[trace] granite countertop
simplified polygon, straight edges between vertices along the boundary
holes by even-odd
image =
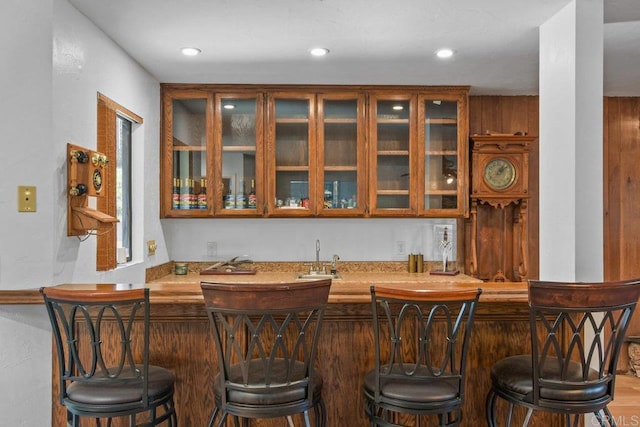
[[[390,262],[386,263],[343,263],[339,272],[341,279],[333,279],[329,303],[368,303],[370,299],[370,285],[396,287],[430,289],[482,288],[481,302],[527,302],[527,284],[523,282],[485,282],[463,274],[451,275],[432,275],[428,272],[420,273],[407,273],[405,263]],[[203,302],[200,287],[200,281],[232,283],[251,282],[272,283],[295,282],[299,272],[305,271],[304,263],[257,263],[250,266],[256,270],[256,274],[218,275],[201,275],[200,270],[208,266],[202,263],[189,263],[188,275],[174,275],[174,262],[165,264],[148,269],[145,283],[125,286],[145,286],[151,288],[150,296],[152,303],[190,304]],[[0,304],[42,304],[42,298],[37,289],[25,289],[23,290],[0,291]],[[57,286],[92,289],[101,285],[89,283],[85,284],[61,284]]]
[[[427,273],[389,272],[340,272],[341,279],[333,279],[328,303],[370,303],[370,285],[393,287],[428,289],[483,288],[482,301],[512,301],[527,302],[527,288],[526,283],[518,282],[485,282],[463,274],[452,276],[431,275]],[[200,291],[199,286],[200,282],[244,283],[278,283],[295,282],[297,275],[292,272],[258,272],[254,275],[201,275],[197,273],[190,273],[186,275],[169,274],[147,283],[149,287],[161,286],[163,290],[174,288],[177,292]]]

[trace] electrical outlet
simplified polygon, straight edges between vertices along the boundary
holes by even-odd
[[[217,242],[207,242],[206,247],[206,253],[207,257],[211,258],[217,256]]]
[[[406,242],[404,241],[397,241],[395,242],[394,251],[395,255],[405,255],[406,253]]]

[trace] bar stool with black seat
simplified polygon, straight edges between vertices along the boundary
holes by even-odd
[[[153,426],[162,424],[171,427],[178,426],[173,398],[174,392],[174,376],[171,370],[149,364],[149,291],[146,287],[117,289],[123,285],[96,285],[91,288],[74,289],[54,287],[44,287],[40,289],[51,322],[58,362],[59,392],[59,402],[66,407],[68,424],[75,427],[80,425],[80,417],[94,418],[98,427],[101,419],[107,418],[109,426],[113,417],[128,417],[130,426],[140,425]],[[136,423],[136,414],[140,414]]]
[[[371,426],[406,426],[414,417],[437,415],[439,426],[455,426],[460,424],[465,391],[465,369],[468,346],[475,312],[481,289],[447,290],[415,290],[370,286],[372,303],[375,358],[375,367],[364,375],[365,410]]]
[[[324,426],[326,422],[325,406],[322,396],[322,380],[315,367],[318,339],[331,284],[331,279],[321,280],[299,281],[291,283],[223,283],[201,282],[201,288],[212,327],[218,364],[218,371],[214,378],[215,406],[208,426],[223,426],[229,416],[234,417],[235,426],[241,418],[244,426],[250,418],[264,418],[287,417],[290,425],[295,414],[302,414],[306,426],[311,426],[310,410],[314,412],[316,426]]]
[[[496,426],[497,399],[501,398],[508,402],[506,417],[507,426],[514,420],[514,406],[528,408],[522,422],[524,426],[528,425],[535,410],[563,414],[567,426],[578,426],[583,414],[593,414],[600,426],[616,426],[615,420],[606,405],[613,400],[616,368],[622,342],[632,314],[640,295],[640,280],[599,283],[582,283],[530,281],[528,291],[532,354],[505,357],[491,367],[491,386],[485,405],[488,426]]]

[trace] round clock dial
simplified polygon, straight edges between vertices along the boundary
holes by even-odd
[[[100,170],[99,169],[95,169],[93,173],[93,175],[92,179],[94,188],[96,192],[100,192],[100,191],[102,187],[102,174]]]
[[[514,183],[516,176],[516,171],[512,162],[503,158],[494,158],[487,163],[484,169],[484,173],[483,173],[485,182],[494,190],[504,190],[510,187]]]

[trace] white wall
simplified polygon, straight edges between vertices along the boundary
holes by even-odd
[[[53,243],[52,234],[52,166],[53,148],[51,144],[51,100],[52,94],[51,61],[52,1],[4,0],[0,17],[0,50],[3,56],[0,66],[0,128],[3,154],[0,158],[0,289],[7,289],[39,286],[51,280]],[[42,426],[50,424],[51,376],[50,363],[50,331],[42,307],[0,306],[0,389],[3,397],[0,402],[1,424],[9,426]],[[17,213],[17,185],[35,185],[37,189],[37,211],[33,213]]]
[[[540,212],[539,238],[540,254],[540,278],[545,280],[598,281],[603,280],[603,211],[603,82],[603,6],[601,0],[579,1],[574,0],[540,27],[540,136],[539,140]]]
[[[37,288],[44,285],[74,282],[144,281],[144,268],[169,260],[158,215],[159,147],[159,83],[65,0],[3,0],[0,18],[0,51],[4,54],[0,66],[0,133],[3,137],[3,154],[0,158],[0,289]],[[101,92],[144,118],[144,125],[137,129],[134,137],[136,164],[134,187],[140,207],[136,218],[138,253],[137,262],[111,272],[95,273],[95,236],[84,242],[66,235],[66,142],[92,148],[96,148],[96,92]],[[50,330],[43,305],[31,306],[0,306],[0,377],[2,425],[40,427],[51,424],[51,345]],[[37,189],[37,211],[33,213],[17,213],[17,185],[35,185]],[[155,239],[160,245],[153,259],[143,256],[141,245],[146,239]]]
[[[159,83],[65,0],[54,0],[53,57],[53,143],[56,162],[54,195],[56,207],[54,217],[54,283],[92,281],[144,281],[144,267],[168,261],[168,256],[159,220]],[[137,229],[140,233],[134,243],[138,250],[131,265],[120,266],[114,271],[95,273],[96,239],[92,237],[83,242],[74,237],[66,237],[66,142],[94,149],[96,148],[97,110],[96,98],[98,91],[143,118],[143,125],[135,127],[133,138],[134,158],[133,178],[134,212]],[[153,238],[159,246],[153,259],[146,258],[142,250],[143,242]]]
[[[159,83],[65,0],[3,0],[0,18],[0,51],[4,54],[0,66],[0,134],[3,138],[3,155],[0,160],[0,290],[33,288],[63,283],[98,282],[143,282],[145,268],[169,261],[216,259],[245,254],[258,261],[281,261],[312,260],[315,255],[315,240],[320,238],[322,259],[328,261],[335,252],[344,261],[373,260],[406,260],[406,255],[396,254],[395,242],[404,241],[406,251],[423,251],[426,259],[438,259],[432,235],[434,224],[453,224],[446,220],[404,219],[305,219],[159,220],[159,140],[160,118]],[[83,242],[66,234],[66,146],[68,142],[89,148],[96,148],[96,98],[98,91],[142,117],[145,123],[134,131],[134,149],[135,239],[134,263],[109,272],[95,272],[95,236]],[[48,323],[43,306],[6,306],[0,306],[0,377],[2,425],[38,427],[50,425],[51,391],[51,344]],[[17,185],[35,185],[37,189],[37,213],[17,213]],[[143,243],[153,238],[159,247],[152,258],[144,254]],[[210,240],[218,243],[218,255],[206,257],[206,244]]]
[[[442,260],[438,237],[434,235],[434,225],[440,224],[449,226],[449,240],[455,243],[455,221],[450,219],[350,219],[328,218],[299,219],[269,218],[265,219],[169,219],[163,220],[166,240],[170,248],[170,258],[179,261],[205,261],[213,259],[226,259],[243,254],[256,261],[313,261],[315,257],[315,242],[318,238],[321,243],[321,260],[329,262],[333,254],[338,254],[341,261],[405,261],[408,252],[423,253],[426,260]],[[217,256],[207,257],[207,242],[216,242]],[[405,242],[405,254],[397,254],[396,242]]]

